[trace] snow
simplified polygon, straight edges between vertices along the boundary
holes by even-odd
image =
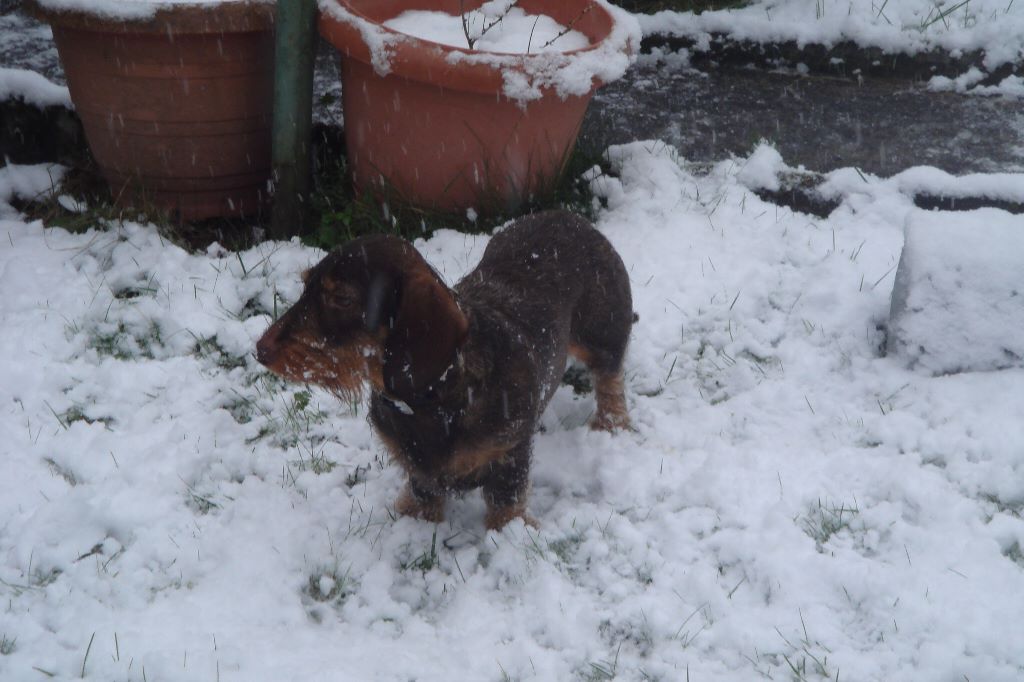
[[[587,47],[589,42],[585,35],[562,25],[545,15],[528,14],[519,8],[509,8],[499,2],[497,8],[485,3],[480,11],[468,12],[465,17],[470,35],[474,41],[472,49],[491,52],[525,54],[544,51],[568,51]],[[409,10],[385,22],[386,27],[418,38],[454,47],[469,48],[463,21],[463,16],[434,11]]]
[[[828,174],[818,189],[826,198],[837,198],[849,193],[868,192],[879,186],[890,187],[894,190],[908,196],[923,195],[955,199],[968,198],[985,198],[995,201],[1024,204],[1024,173],[977,173],[955,176],[940,169],[928,166],[914,166],[885,179],[880,179],[860,173],[853,169],[841,169]],[[776,167],[777,172],[789,172],[793,170],[783,164]],[[764,185],[752,184],[751,189],[758,189]]]
[[[639,50],[641,35],[639,23],[633,15],[604,0],[593,0],[614,18],[610,36],[589,48],[568,53],[554,50],[526,55],[445,48],[444,59],[451,64],[464,63],[485,65],[501,72],[503,82],[502,95],[523,104],[540,98],[544,89],[551,89],[561,98],[586,95],[598,84],[610,82],[620,78],[634,61]],[[320,12],[355,28],[369,48],[371,63],[376,73],[382,76],[390,74],[396,45],[416,38],[369,21],[349,10],[337,0],[318,0]]]
[[[407,40],[407,35],[387,30],[381,25],[370,21],[350,11],[337,0],[317,0],[319,12],[341,22],[352,26],[357,30],[370,51],[371,64],[378,75],[385,76],[391,73],[394,45]]]
[[[187,6],[204,6],[237,3],[269,3],[275,0],[33,0],[42,8],[52,11],[69,11],[89,14],[107,19],[124,20],[142,20],[154,17],[158,11]]]
[[[44,228],[7,208],[0,219],[0,423],[0,597],[0,636],[13,643],[0,660],[0,679],[29,680],[51,672],[57,679],[160,679],[330,680],[571,679],[790,679],[793,665],[808,679],[1018,681],[1024,664],[1024,633],[1010,625],[1024,617],[1024,369],[933,375],[882,352],[895,271],[907,224],[965,229],[1017,221],[994,211],[943,218],[916,208],[899,181],[837,170],[828,180],[841,205],[825,220],[763,202],[750,189],[789,169],[765,147],[698,174],[670,145],[646,140],[608,150],[614,174],[587,176],[605,205],[597,220],[630,269],[638,321],[627,358],[627,391],[636,431],[612,436],[585,428],[593,400],[560,388],[536,437],[532,511],[541,528],[514,523],[497,534],[483,531],[483,502],[476,492],[454,502],[440,527],[389,513],[403,480],[368,427],[364,404],[344,405],[319,390],[279,382],[254,362],[251,348],[274,314],[299,296],[301,271],[323,255],[296,242],[268,242],[237,255],[215,245],[203,253],[185,253],[144,224],[102,224],[82,235]],[[416,245],[449,282],[473,268],[489,238],[444,231]],[[6,167],[0,196],[46,190],[50,169]],[[1019,322],[992,320],[992,332],[1012,339]]]
[[[934,76],[929,80],[927,85],[928,89],[934,92],[955,92],[963,94],[1019,98],[1024,97],[1024,79],[1018,76],[1012,75],[1005,77],[995,85],[980,85],[986,76],[982,71],[976,68],[971,68],[966,72],[954,78],[943,76]]]
[[[779,176],[787,169],[782,156],[775,148],[767,144],[759,144],[737,173],[737,180],[750,189],[762,189],[770,191],[778,191],[781,185]]]
[[[43,108],[51,106],[63,106],[67,108],[73,108],[68,90],[65,86],[56,85],[41,75],[29,70],[14,68],[0,68],[0,100],[13,99],[20,99],[39,108]]]
[[[65,170],[62,166],[47,164],[38,164],[29,166],[19,166],[7,165],[0,167],[0,220],[17,215],[10,205],[12,199],[32,200],[38,197],[48,195],[59,185]]]
[[[185,252],[149,225],[100,221],[78,235],[25,218],[10,203],[54,191],[65,169],[46,165],[0,167],[0,637],[0,679],[175,680],[687,680],[1021,680],[1024,669],[1024,473],[1024,368],[977,362],[1001,342],[1019,356],[1022,219],[994,209],[944,214],[914,207],[915,194],[1024,202],[1024,175],[1011,173],[958,176],[920,166],[884,179],[849,168],[829,173],[820,191],[839,205],[826,219],[803,215],[757,197],[795,169],[766,144],[706,169],[659,141],[639,141],[607,150],[612,174],[593,168],[586,176],[601,203],[597,223],[628,264],[639,318],[626,360],[627,395],[636,431],[610,435],[587,430],[593,399],[560,387],[536,436],[531,511],[541,525],[486,533],[478,492],[452,502],[446,523],[437,526],[391,514],[403,478],[365,422],[366,406],[273,378],[251,357],[256,338],[301,291],[299,273],[324,255],[297,242],[268,242],[236,254],[216,245],[201,253]],[[834,43],[842,38],[894,49],[985,49],[989,63],[1018,58],[1024,34],[1019,4],[976,0],[922,29],[932,3],[772,0],[730,12],[656,16],[646,29]],[[475,266],[489,238],[443,231],[415,244],[450,283]],[[63,96],[36,78],[0,72],[10,92],[43,99]],[[903,288],[918,317],[889,316],[901,256],[913,264]],[[941,368],[899,346],[887,354],[887,332],[920,344],[940,342]],[[385,69],[390,33],[369,25]],[[975,91],[982,80],[969,75],[949,86]],[[618,40],[636,39],[624,22]]]
[[[964,213],[933,213],[912,216],[906,228],[906,239],[895,281],[888,343],[890,351],[936,374],[973,370],[992,370],[1015,366],[1024,368],[1024,337],[1006,331],[1024,328],[1024,299],[1021,276],[1024,265],[1024,218],[993,209],[981,209]]]
[[[753,0],[741,8],[710,11],[699,14],[664,11],[639,17],[645,35],[662,34],[691,37],[698,45],[707,45],[713,34],[725,34],[734,39],[767,42],[793,41],[799,45],[818,44],[830,46],[849,40],[863,47],[875,47],[887,52],[913,54],[938,48],[954,54],[978,50],[985,51],[984,64],[990,70],[1004,64],[1018,61],[1024,53],[1024,6],[1008,0],[971,0],[965,3],[946,0],[901,0],[890,2],[874,0]]]

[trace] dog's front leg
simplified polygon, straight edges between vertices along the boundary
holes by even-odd
[[[429,487],[418,484],[411,476],[395,503],[395,511],[400,514],[413,517],[436,523],[443,522],[445,515],[446,494]]]
[[[515,518],[522,518],[527,524],[537,527],[537,522],[526,511],[529,488],[529,474],[532,442],[528,439],[508,450],[501,460],[491,464],[488,475],[483,484],[482,490],[487,509],[485,523],[488,530],[499,530]]]

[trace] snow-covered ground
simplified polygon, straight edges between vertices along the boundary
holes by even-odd
[[[707,41],[713,33],[727,34],[736,39],[764,42],[793,41],[801,45],[814,44],[832,45],[844,41],[852,41],[864,47],[876,47],[892,53],[902,52],[911,54],[936,48],[955,54],[965,51],[984,50],[987,68],[1019,61],[1024,53],[1024,6],[1015,0],[753,0],[741,8],[711,11],[697,15],[665,11],[640,17],[645,34],[664,33],[684,35]]]
[[[294,243],[267,243],[244,253],[185,253],[145,225],[113,225],[76,235],[26,222],[9,209],[0,223],[0,449],[0,639],[0,679],[78,678],[102,680],[453,680],[682,679],[1020,680],[1024,667],[1024,468],[1024,369],[932,377],[880,352],[905,222],[928,220],[894,181],[838,170],[829,181],[844,203],[825,221],[762,202],[747,187],[765,184],[779,164],[765,148],[698,176],[664,143],[640,142],[611,150],[617,175],[592,180],[607,203],[598,222],[629,266],[639,318],[627,361],[628,395],[637,432],[610,436],[584,427],[593,402],[561,388],[536,439],[533,510],[539,530],[518,524],[485,535],[478,494],[454,502],[443,526],[392,516],[402,477],[369,431],[363,405],[342,405],[322,392],[274,380],[250,356],[254,341],[278,311],[300,293],[299,272],[322,254]],[[474,265],[488,239],[445,232],[417,245],[451,282]],[[46,169],[7,169],[22,194],[49,188]]]
[[[791,42],[800,46],[813,45],[833,46],[847,41],[865,48],[877,48],[886,53],[915,55],[922,52],[939,51],[958,59],[968,53],[981,53],[981,62],[987,72],[1019,63],[1024,59],[1024,4],[1011,0],[753,0],[741,8],[709,11],[698,15],[668,11],[639,16],[642,30],[647,35],[667,35],[684,36],[694,41],[695,49],[706,50],[714,36],[727,36],[731,39],[759,43]],[[998,95],[1017,98],[1024,96],[1024,82],[1019,75],[1003,75],[996,83],[983,83],[988,74],[973,66],[956,78],[935,75],[928,83],[929,89],[987,96]]]
[[[27,221],[9,202],[51,190],[60,168],[0,167],[0,680],[397,680],[803,680],[1016,682],[1024,675],[1024,368],[936,375],[907,358],[884,356],[891,292],[908,225],[919,242],[936,216],[913,206],[912,193],[1024,198],[1024,175],[1000,174],[956,179],[923,167],[884,180],[849,169],[832,172],[822,189],[842,202],[827,219],[816,218],[762,201],[751,190],[772,187],[784,165],[772,148],[697,169],[662,141],[640,141],[608,151],[615,173],[590,180],[602,203],[597,225],[618,248],[630,271],[638,321],[627,358],[627,393],[636,430],[611,436],[586,429],[593,398],[560,388],[536,438],[532,512],[541,525],[485,533],[478,493],[454,501],[442,526],[394,516],[391,508],[403,479],[367,426],[364,404],[344,405],[322,391],[277,381],[251,358],[255,339],[301,289],[299,273],[323,254],[294,242],[268,242],[245,252],[186,253],[145,224],[100,224],[82,235]],[[957,3],[775,0],[732,14],[740,28],[759,12],[811,31],[845,12],[903,24],[907,6],[953,8]],[[1024,42],[1020,3],[971,0],[970,41],[999,50]],[[416,245],[451,283],[473,267],[489,238],[444,231]],[[1024,219],[988,210],[941,216],[944,236],[989,227],[1024,230]],[[961,307],[950,321],[961,338],[972,313]],[[998,41],[987,28],[995,11],[1004,12]],[[953,33],[966,4],[948,15]],[[1013,265],[1003,254],[1000,283]],[[1021,333],[1008,316],[1007,339]],[[947,253],[972,250],[969,238]],[[1000,319],[987,317],[986,340]]]

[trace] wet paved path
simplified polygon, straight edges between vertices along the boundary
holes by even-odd
[[[584,122],[583,135],[591,149],[638,139],[660,139],[676,146],[687,160],[702,162],[719,160],[730,154],[745,155],[760,139],[774,141],[788,164],[822,172],[849,165],[885,176],[915,165],[932,165],[953,173],[1024,170],[1024,109],[1020,100],[928,92],[920,82],[894,78],[870,77],[862,79],[790,73],[711,65],[693,69],[677,60],[658,61],[646,55],[622,80],[599,90]],[[0,14],[0,66],[32,69],[57,82],[64,82],[57,55],[45,29],[23,15]],[[322,46],[318,60],[316,117],[325,122],[336,118],[338,109],[335,61],[328,47]]]
[[[1024,107],[1020,100],[930,92],[922,84],[894,78],[866,77],[862,80],[832,76],[787,74],[731,67],[698,70],[657,62],[648,56],[635,65],[626,79],[600,90],[586,119],[585,132],[592,140],[619,143],[643,138],[661,139],[676,146],[685,158],[695,161],[717,161],[730,153],[744,155],[762,138],[774,142],[788,164],[823,172],[850,165],[885,177],[915,165],[932,165],[952,173],[1024,170]]]

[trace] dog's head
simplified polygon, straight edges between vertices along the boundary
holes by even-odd
[[[353,240],[304,273],[305,288],[299,300],[266,331],[257,344],[256,359],[287,380],[321,385],[346,398],[357,397],[364,383],[408,402],[429,389],[445,373],[467,333],[469,324],[450,290],[410,244],[398,237],[378,235]]]

